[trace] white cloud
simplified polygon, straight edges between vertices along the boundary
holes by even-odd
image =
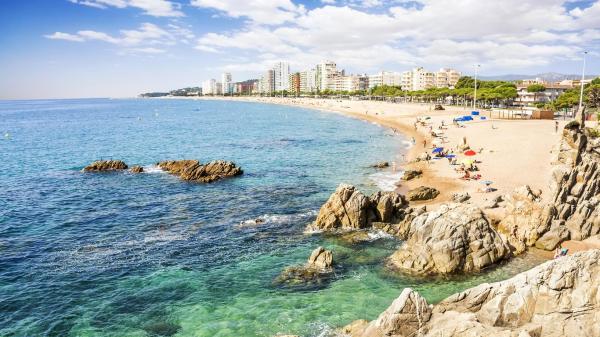
[[[75,35],[66,33],[58,32],[54,32],[56,33],[45,35],[43,36],[47,38],[55,40],[65,40],[69,41],[80,42],[84,41],[84,38],[78,35]]]
[[[77,4],[104,9],[109,7],[124,8],[131,7],[143,10],[146,15],[158,17],[180,17],[185,15],[180,9],[180,5],[171,1],[163,0],[68,0],[71,2]]]
[[[84,41],[101,41],[117,45],[124,46],[153,45],[171,45],[175,43],[173,35],[165,30],[151,23],[144,23],[136,30],[121,30],[121,35],[117,38],[106,33],[90,30],[81,30],[74,34],[60,32],[56,32],[50,35],[45,35],[46,38],[53,39],[58,39],[81,42]]]
[[[235,18],[239,18],[244,17],[256,22],[263,24],[275,25],[294,20],[299,15],[305,13],[304,6],[295,4],[290,0],[256,0],[252,1],[246,0],[192,0],[191,5],[197,7],[214,9],[224,13],[228,16]]]

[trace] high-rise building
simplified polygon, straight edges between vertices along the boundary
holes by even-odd
[[[330,90],[335,90],[335,81],[336,77],[340,76],[340,73],[337,69],[336,63],[331,61],[324,61],[316,66],[316,77],[317,89],[321,91],[329,89]]]
[[[258,91],[262,94],[272,94],[275,89],[275,81],[274,70],[267,70],[259,80]]]
[[[369,78],[367,75],[355,75],[341,76],[341,75],[334,78],[335,86],[333,90],[338,91],[353,92],[362,90],[366,90],[368,88]]]
[[[403,90],[414,91],[424,90],[430,88],[435,87],[435,73],[427,71],[422,67],[417,67],[410,71],[403,72],[401,76],[401,85]]]
[[[300,75],[300,92],[307,93],[311,93],[317,91],[317,79],[316,70],[314,69],[310,69],[299,73],[301,74]]]
[[[289,75],[289,91],[297,95],[301,93],[300,86],[300,74],[301,73],[297,72]]]
[[[290,85],[289,81],[290,69],[289,63],[285,62],[279,62],[274,65],[273,69],[274,73],[274,90],[279,91],[290,90]]]
[[[225,95],[226,94],[232,94],[233,92],[232,77],[231,73],[224,73],[222,74],[221,87],[221,93]]]
[[[217,87],[216,89],[217,83],[215,79],[208,79],[210,80],[203,81],[202,84],[202,91],[203,95],[213,95],[217,94]]]

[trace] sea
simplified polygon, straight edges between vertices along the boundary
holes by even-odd
[[[279,334],[296,334],[306,337],[331,336],[335,329],[358,319],[374,320],[407,286],[419,291],[431,304],[476,284],[505,279],[540,262],[528,255],[476,275],[420,279],[387,271],[383,263],[403,242],[381,233],[371,233],[372,241],[350,245],[338,237],[304,233],[305,226],[315,219],[320,207],[340,183],[354,184],[367,195],[378,190],[393,190],[401,171],[377,170],[370,166],[381,161],[402,163],[402,156],[411,144],[406,138],[382,126],[336,114],[303,108],[235,101],[170,99],[83,99],[63,100],[0,101],[0,336],[273,336]],[[158,160],[197,159],[203,162],[219,159],[233,161],[245,171],[242,176],[207,184],[185,182],[156,168]],[[317,246],[332,250],[336,267],[332,276],[322,283],[305,286],[283,285],[274,281],[285,267],[303,264]],[[81,168],[98,159],[118,159],[144,167],[145,173],[84,173]]]

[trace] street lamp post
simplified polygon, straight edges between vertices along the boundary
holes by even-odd
[[[584,82],[585,76],[585,71],[586,59],[587,51],[584,51],[583,56],[583,61],[582,74],[580,86],[580,94],[578,112],[582,111],[583,103]],[[582,118],[585,118],[585,116],[582,116]]]
[[[477,64],[475,70],[474,87],[474,92],[473,107],[474,111],[476,108],[477,90],[477,79],[478,71],[480,66],[481,65]]]

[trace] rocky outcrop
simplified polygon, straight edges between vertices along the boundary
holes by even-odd
[[[462,193],[456,193],[452,194],[451,199],[453,202],[458,203],[462,203],[468,201],[472,197],[466,192]]]
[[[131,167],[130,172],[135,173],[143,173],[144,171],[143,167],[141,166],[136,165],[136,166]]]
[[[494,337],[548,337],[571,336],[594,337],[600,335],[600,255],[600,249],[575,254],[550,261],[505,281],[480,285],[449,297],[431,308],[420,296],[409,289],[405,289],[397,300],[373,322],[358,321],[342,329],[342,333],[355,337],[414,336],[437,337],[481,336]]]
[[[405,170],[402,177],[401,178],[402,180],[407,181],[420,177],[422,174],[423,173],[422,170]]]
[[[411,190],[407,192],[407,198],[411,201],[421,201],[430,200],[435,198],[441,193],[436,189],[431,187],[421,186]]]
[[[280,275],[275,279],[274,283],[277,284],[290,286],[307,285],[319,285],[325,281],[333,270],[333,256],[331,251],[326,250],[322,247],[318,247],[312,252],[305,265],[288,267],[284,269]]]
[[[236,176],[243,174],[242,169],[238,167],[232,162],[219,160],[210,162],[206,164],[202,164],[196,160],[180,160],[178,161],[164,161],[157,164],[160,168],[172,174],[178,175],[182,179],[188,181],[207,183],[213,182],[225,178]]]
[[[347,231],[358,230],[372,227],[374,222],[379,222],[389,224],[397,224],[405,219],[406,213],[407,203],[403,196],[393,192],[378,192],[368,197],[363,194],[353,186],[344,184],[340,184],[336,190],[321,208],[316,220],[306,228],[308,232],[320,231]]]
[[[481,210],[475,206],[467,204],[451,204],[442,206],[435,212],[425,213],[415,218],[410,225],[409,238],[404,245],[389,258],[390,266],[405,272],[422,275],[479,271],[509,256],[510,252],[508,247],[489,222]]]
[[[123,161],[119,160],[98,160],[100,161],[95,161],[88,165],[83,170],[87,172],[99,172],[108,171],[125,170],[129,167]]]

